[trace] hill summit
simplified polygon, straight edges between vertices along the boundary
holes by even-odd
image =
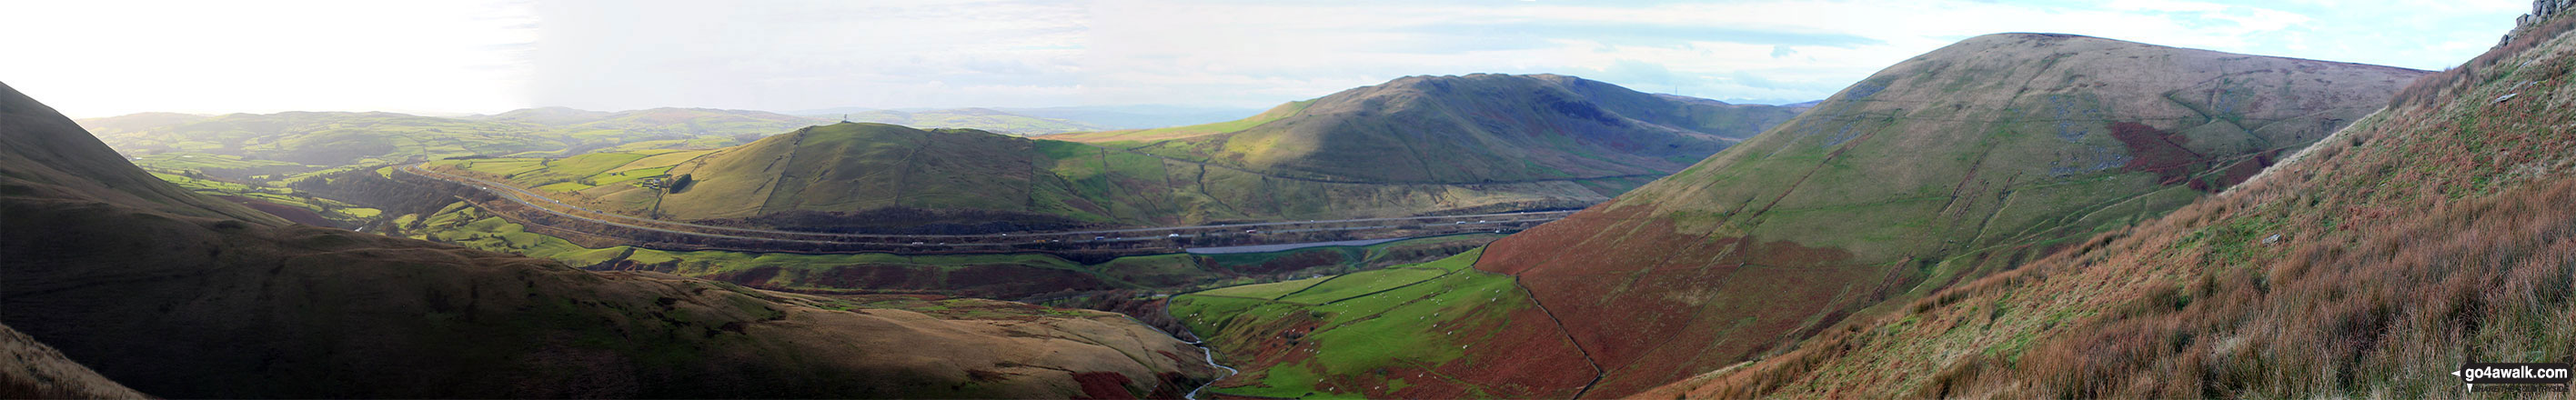
[[[1563,75],[1472,74],[1463,76],[1413,76],[1284,105],[1245,120],[1187,127],[1056,136],[1051,139],[1091,142],[1164,156],[1222,164],[1267,173],[1316,179],[1414,183],[1481,183],[1665,175],[1797,114],[1794,108],[1760,105],[1732,105],[1710,100],[1642,93],[1615,85]]]
[[[1479,75],[1415,77],[1281,106],[1245,120],[1205,125],[1022,138],[971,129],[925,129],[878,123],[842,123],[807,128],[712,152],[583,155],[560,160],[494,159],[437,161],[433,166],[549,191],[565,202],[642,217],[805,230],[904,233],[985,233],[1097,226],[1160,226],[1217,222],[1346,219],[1577,208],[1597,203],[1686,166],[1742,137],[1785,120],[1804,108],[1729,104],[1712,100],[1644,93],[1564,75]],[[665,177],[693,182],[680,190],[606,183]]]
[[[2464,362],[2569,362],[2576,351],[2576,216],[2567,205],[2576,200],[2576,182],[2567,173],[2576,160],[2576,113],[2569,109],[2576,90],[2565,78],[2576,69],[2576,20],[2540,7],[2505,44],[2455,68],[2416,80],[2385,108],[2310,146],[2237,188],[2128,229],[2094,237],[2073,249],[1852,322],[1766,359],[1690,379],[1638,397],[1676,398],[1907,397],[2084,398],[2466,398],[2496,386],[2454,376]]]

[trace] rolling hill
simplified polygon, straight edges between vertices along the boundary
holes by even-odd
[[[605,152],[560,159],[479,159],[432,162],[432,168],[512,182],[587,208],[662,219],[834,231],[949,233],[1039,230],[1087,226],[1172,226],[1224,221],[1355,218],[1582,207],[1645,180],[1558,181],[1481,185],[1381,184],[1298,180],[1075,143],[954,129],[922,130],[886,124],[842,123],[772,136],[746,145],[710,151]],[[675,190],[652,181],[676,182],[685,175],[690,183]]]
[[[1607,83],[1560,75],[1475,74],[1463,76],[1413,76],[1304,101],[1289,103],[1244,120],[1185,127],[1048,136],[1053,139],[1091,143],[1178,159],[1224,165],[1273,175],[1322,180],[1417,183],[1489,183],[1666,175],[1797,114],[1795,109],[1755,105],[1731,105],[1710,100],[1641,93]]]
[[[2576,68],[2576,18],[2536,13],[2503,44],[2463,65],[2416,81],[2394,102],[2229,191],[2131,228],[2091,238],[2075,249],[1925,297],[1906,307],[1856,321],[1766,359],[1680,382],[1639,397],[1746,398],[1834,397],[2169,398],[2468,398],[2457,371],[2466,362],[2568,362],[2576,353],[2576,242],[2569,239],[2576,182],[2563,173],[2576,162],[2575,87],[2564,78]]]
[[[1709,100],[1639,93],[1603,83],[1556,75],[1474,75],[1462,77],[1414,77],[1285,106],[1242,121],[1185,127],[1020,138],[962,129],[918,129],[886,124],[850,123],[808,128],[713,152],[603,152],[557,160],[520,158],[441,161],[432,166],[557,193],[560,200],[595,209],[661,219],[818,230],[881,232],[988,232],[1096,226],[1162,226],[1236,221],[1363,218],[1581,207],[1597,203],[1665,174],[1797,112],[1796,108],[1730,105]],[[1176,151],[1192,145],[1276,141],[1375,144],[1258,151],[1257,157],[1302,160],[1260,165],[1243,164],[1244,154],[1216,157]],[[1289,164],[1368,170],[1366,174],[1302,172]],[[656,182],[683,179],[690,183],[669,191]],[[1388,153],[1410,145],[1426,152]]]
[[[0,323],[109,379],[147,394],[176,398],[683,397],[1125,398],[1175,396],[1220,373],[1196,359],[1195,349],[1121,315],[971,299],[929,300],[911,297],[823,297],[770,292],[656,273],[593,273],[545,261],[420,241],[297,225],[164,183],[119,157],[68,119],[5,85],[0,85],[0,216],[0,293]],[[0,345],[30,364],[1,375],[14,391],[23,368],[47,368],[33,376],[73,379],[57,389],[121,396],[111,385],[86,379],[8,336]],[[81,394],[39,391],[27,395]]]
[[[2152,218],[2242,181],[2369,113],[2423,71],[2182,49],[2071,35],[1999,34],[1972,38],[1887,68],[1781,125],[1679,172],[1575,215],[1495,242],[1472,261],[1475,272],[1398,280],[1427,285],[1506,285],[1492,294],[1466,298],[1418,297],[1398,291],[1335,302],[1383,305],[1375,314],[1428,314],[1417,324],[1475,334],[1376,335],[1329,341],[1278,341],[1283,329],[1310,338],[1364,324],[1312,306],[1236,299],[1177,299],[1173,309],[1252,371],[1221,385],[1220,393],[1300,396],[1330,394],[1413,397],[1620,397],[1773,352],[1825,331],[1855,315],[1875,313],[2078,244],[2083,238]],[[1305,363],[1296,353],[1374,352],[1386,348],[1457,349],[1344,362]],[[1328,387],[1296,387],[1293,380],[1258,380],[1262,374],[1321,376]],[[1370,373],[1387,369],[1418,374],[1395,386],[1392,375]]]

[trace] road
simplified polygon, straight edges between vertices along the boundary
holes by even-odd
[[[397,171],[412,175],[471,187],[515,203],[559,217],[615,227],[670,234],[737,240],[827,244],[860,243],[928,248],[983,247],[1004,247],[1035,242],[1110,242],[1158,240],[1223,236],[1256,237],[1298,233],[1397,229],[1409,225],[1439,225],[1443,221],[1452,230],[1473,226],[1510,226],[1514,224],[1544,222],[1562,218],[1574,211],[1541,211],[1464,215],[1292,221],[1236,224],[960,235],[851,234],[791,231],[708,225],[643,218],[591,209],[570,204],[506,183],[433,171],[415,164],[398,167]],[[1369,225],[1309,227],[1274,230],[1254,229],[1265,227],[1312,225],[1347,225],[1364,223]]]

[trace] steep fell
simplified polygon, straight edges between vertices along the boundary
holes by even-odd
[[[1819,332],[1853,313],[2008,268],[2094,233],[2153,217],[2237,182],[2377,108],[2421,70],[2230,54],[2069,35],[2001,34],[1973,38],[1892,66],[1833,97],[1793,122],[1603,206],[1495,243],[1477,268],[1514,276],[1563,321],[1526,321],[1534,330],[1558,324],[1608,370],[1592,389],[1594,395],[1619,396],[1732,363]]]
[[[2465,362],[2566,362],[2576,358],[2576,215],[2567,207],[2576,197],[2576,87],[2566,79],[2576,68],[2576,19],[2543,14],[2504,45],[2462,66],[2414,82],[2398,100],[2236,189],[2129,230],[2098,236],[2072,251],[1925,298],[1902,310],[1854,322],[1775,357],[1669,386],[1647,397],[1741,398],[1760,397],[2239,398],[2460,398],[2471,395],[2453,372]],[[2531,393],[2534,398],[2565,397],[2566,393]]]

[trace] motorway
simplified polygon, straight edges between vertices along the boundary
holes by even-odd
[[[707,225],[635,217],[576,206],[510,184],[434,171],[413,164],[397,167],[397,172],[466,186],[551,215],[582,222],[658,233],[745,241],[814,244],[868,244],[930,249],[1011,247],[1027,243],[1094,243],[1163,240],[1222,236],[1253,239],[1299,233],[1439,228],[1450,232],[1481,231],[1488,227],[1521,227],[1563,218],[1574,211],[1541,211],[1464,215],[1315,220],[1213,225],[961,235],[852,234],[792,231]],[[1302,226],[1294,229],[1260,230],[1256,227]],[[1305,238],[1281,238],[1300,241]],[[1228,243],[1235,247],[1244,243]]]

